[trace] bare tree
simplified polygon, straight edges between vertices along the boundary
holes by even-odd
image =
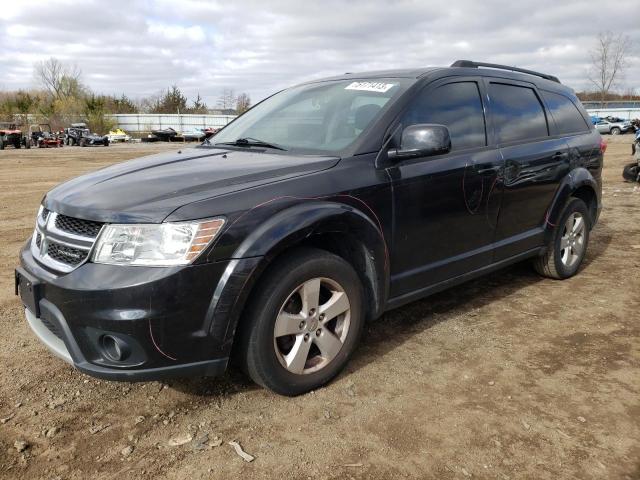
[[[235,93],[233,89],[224,89],[217,101],[217,105],[220,109],[225,110],[234,108],[236,101]]]
[[[243,113],[249,109],[251,105],[251,101],[249,95],[246,93],[242,93],[237,97],[236,102],[236,111],[239,115]]]
[[[588,79],[594,84],[600,94],[600,98],[603,103],[606,99],[607,95],[620,79],[627,65],[627,60],[631,52],[632,43],[629,36],[622,33],[618,34],[608,31],[598,33],[596,45],[594,49],[590,51],[592,68]]]
[[[63,63],[57,59],[52,57],[50,59],[36,63],[34,67],[34,75],[38,83],[53,97],[58,99],[73,96],[78,96],[84,89],[81,82],[81,72],[77,65],[68,65]]]

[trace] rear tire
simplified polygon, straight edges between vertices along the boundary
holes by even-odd
[[[344,368],[358,343],[364,322],[362,287],[358,276],[349,263],[334,254],[318,249],[305,248],[292,251],[271,267],[260,280],[243,316],[244,320],[240,332],[240,351],[246,372],[257,383],[281,395],[295,396],[317,388],[329,382]]]
[[[540,275],[555,279],[566,279],[577,273],[584,258],[588,245],[591,222],[590,214],[586,205],[581,199],[572,197],[567,204],[553,232],[552,238],[544,254],[534,260],[534,268]]]
[[[640,180],[640,167],[636,161],[627,165],[623,169],[623,177],[625,181],[636,182]]]

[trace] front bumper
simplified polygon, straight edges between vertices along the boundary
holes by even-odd
[[[226,288],[233,276],[229,271],[229,261],[170,268],[125,267],[87,263],[66,275],[55,274],[37,263],[27,246],[21,253],[21,266],[16,271],[16,291],[20,290],[25,308],[27,321],[38,338],[56,355],[84,372],[97,377],[115,380],[151,380],[173,376],[201,375],[206,376],[218,375],[226,369],[231,348],[228,308],[217,308],[220,299],[237,293]],[[115,358],[104,345],[107,336],[124,346],[122,358]]]

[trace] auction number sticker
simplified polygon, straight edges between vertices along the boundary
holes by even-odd
[[[368,91],[382,93],[386,92],[397,84],[392,83],[374,82],[370,82],[353,82],[344,88],[347,90],[353,90]]]

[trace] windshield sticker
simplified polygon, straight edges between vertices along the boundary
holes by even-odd
[[[351,90],[368,91],[382,93],[386,92],[397,84],[392,83],[372,82],[353,82],[344,88],[347,90]]]

